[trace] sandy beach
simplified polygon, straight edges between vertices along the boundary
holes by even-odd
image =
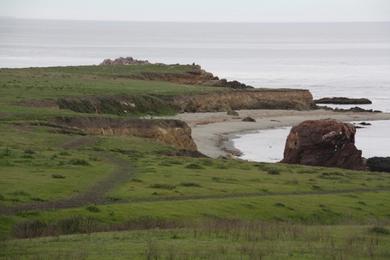
[[[364,113],[342,112],[336,112],[324,110],[298,111],[288,110],[239,110],[239,116],[230,116],[223,112],[197,113],[183,113],[170,118],[182,120],[189,124],[192,129],[192,136],[200,152],[210,157],[215,158],[222,156],[228,156],[239,152],[233,148],[230,141],[236,134],[250,131],[274,128],[292,126],[306,120],[326,119],[330,118],[348,122],[355,121],[390,120],[390,113]],[[257,122],[242,122],[242,119],[248,116],[254,118]]]

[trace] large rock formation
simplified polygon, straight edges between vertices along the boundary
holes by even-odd
[[[336,167],[358,170],[366,170],[365,160],[362,156],[362,152],[355,147],[355,138],[356,128],[351,124],[329,119],[327,120],[316,120],[306,121],[292,128],[287,140],[284,153],[284,158],[281,163],[301,164],[317,166]]]
[[[121,57],[113,60],[111,59],[106,59],[100,64],[101,66],[106,65],[133,65],[146,64],[150,64],[149,61],[145,60],[138,60],[131,57],[129,57],[123,58],[125,57]]]
[[[196,151],[197,148],[191,136],[191,129],[185,122],[177,120],[157,120],[135,119],[121,119],[98,117],[58,117],[52,121],[55,125],[63,127],[72,128],[89,134],[104,135],[127,135],[154,139],[174,147],[185,150]]]
[[[372,171],[386,172],[390,172],[390,157],[372,157],[374,158],[369,158],[367,161],[368,168]]]

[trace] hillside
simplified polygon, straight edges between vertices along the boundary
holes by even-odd
[[[204,79],[220,80],[205,72],[193,74],[194,66],[143,64],[131,65],[11,69],[0,69],[0,258],[82,258],[149,259],[159,258],[182,259],[259,259],[263,257],[307,259],[330,258],[386,258],[390,256],[390,175],[384,173],[360,172],[337,169],[247,162],[236,160],[206,158],[197,152],[188,125],[178,120],[148,119],[156,115],[169,115],[188,110],[203,111],[224,111],[239,108],[254,109],[267,108],[290,109],[310,109],[312,101],[310,92],[302,90],[235,89],[230,85],[214,85]]]

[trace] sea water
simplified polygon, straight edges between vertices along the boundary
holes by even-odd
[[[285,127],[283,128],[271,129],[255,131],[251,133],[246,133],[239,135],[232,140],[234,146],[242,152],[241,158],[246,160],[262,162],[280,162],[283,158],[283,154],[287,137],[292,127]],[[355,138],[357,148],[362,151],[363,157],[367,158],[376,157],[374,156],[386,157],[390,156],[390,146],[389,123],[388,121],[372,121],[370,126],[365,126],[361,128],[357,128],[357,132]],[[351,122],[358,126],[359,122]]]

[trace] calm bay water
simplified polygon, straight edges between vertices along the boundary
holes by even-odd
[[[283,128],[263,130],[247,134],[243,134],[232,140],[235,147],[245,153],[240,157],[246,160],[264,162],[277,162],[283,160],[283,153],[287,137],[290,131],[291,127],[287,127]],[[367,158],[376,157],[374,156],[386,157],[390,156],[390,142],[389,127],[390,125],[388,121],[371,121],[372,125],[357,129],[356,138],[356,145],[358,149],[362,150],[363,157]]]
[[[390,112],[390,23],[363,23],[271,24],[195,23],[96,22],[0,19],[0,67],[61,66],[99,64],[103,59],[124,56],[129,56],[154,62],[173,63],[190,63],[195,62],[219,76],[238,80],[256,87],[308,88],[316,98],[330,96],[365,97],[370,98],[375,104],[364,107]],[[236,143],[248,158],[251,151],[250,144],[244,145],[248,138],[253,140],[266,138],[273,142],[284,143],[286,134],[283,130],[272,130],[264,136],[262,132],[256,136],[248,135]],[[378,145],[388,150],[390,143],[381,141],[374,147],[367,147],[366,153],[372,153],[372,149],[378,150]],[[381,134],[375,125],[368,131],[373,131],[369,140]],[[279,150],[269,150],[273,160],[281,155]],[[390,129],[390,124],[384,122],[385,128]],[[260,160],[255,155],[249,159]],[[264,143],[264,147],[276,145]]]

